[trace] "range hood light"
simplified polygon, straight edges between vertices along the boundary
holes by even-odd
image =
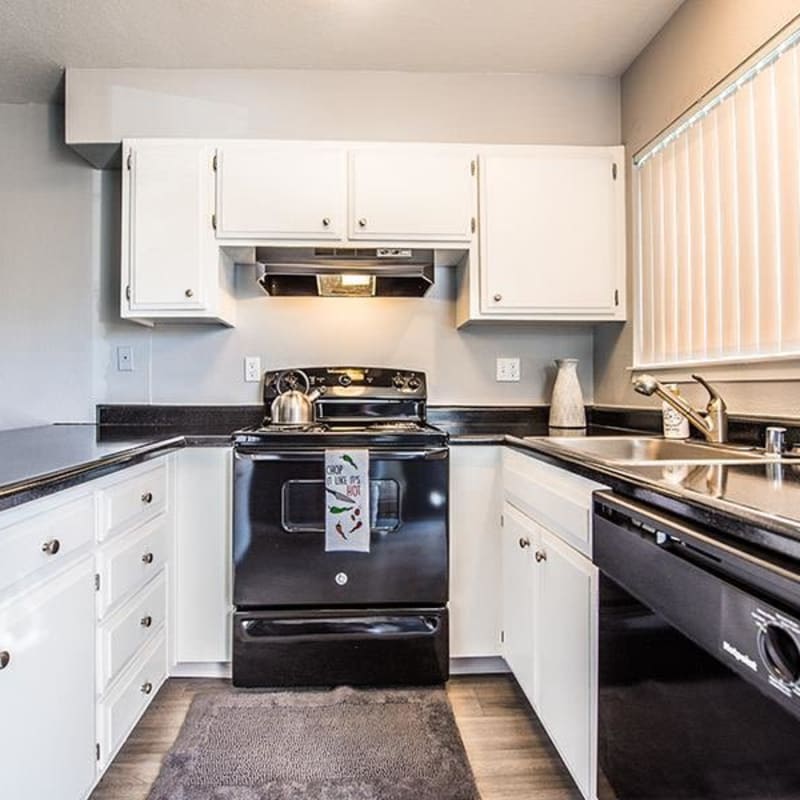
[[[341,273],[337,274],[316,275],[319,297],[371,297],[376,295],[376,279],[374,275],[367,275],[351,273]]]

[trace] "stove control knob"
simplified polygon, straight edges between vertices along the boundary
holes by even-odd
[[[417,377],[411,377],[408,382],[408,388],[413,391],[417,391],[421,386],[421,380]]]
[[[406,383],[406,379],[402,375],[398,374],[393,377],[393,384],[396,388],[401,389],[405,387]]]
[[[339,384],[344,387],[349,387],[352,383],[352,378],[346,374],[342,374],[339,378]]]

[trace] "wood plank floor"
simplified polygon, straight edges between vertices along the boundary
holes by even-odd
[[[537,719],[530,709],[513,679],[507,676],[456,676],[448,684],[448,693],[475,776],[483,800],[580,800],[580,796]],[[92,795],[90,800],[146,800],[151,785],[158,773],[161,761],[176,737],[192,699],[198,691],[225,685],[224,681],[200,679],[170,679],[163,687]]]

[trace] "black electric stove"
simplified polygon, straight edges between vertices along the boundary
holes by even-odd
[[[323,392],[314,404],[314,421],[304,426],[274,425],[268,413],[280,386],[306,385],[298,370],[266,373],[264,383],[265,420],[261,426],[236,432],[234,439],[234,583],[233,684],[251,687],[328,685],[417,685],[442,683],[448,677],[448,498],[449,456],[446,433],[426,423],[427,386],[424,373],[409,370],[365,367],[304,368],[310,386]],[[325,450],[361,447],[369,452],[370,552],[327,552],[325,546]]]

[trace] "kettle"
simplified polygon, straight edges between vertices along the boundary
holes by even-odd
[[[287,370],[279,375],[275,384],[277,395],[274,399],[271,406],[271,424],[303,426],[313,422],[314,412],[313,402],[324,393],[325,386],[310,391],[310,381],[306,373],[301,370]],[[296,381],[290,382],[288,389],[282,389],[282,383],[288,375],[298,376],[305,381],[305,390],[302,391],[295,387]]]

